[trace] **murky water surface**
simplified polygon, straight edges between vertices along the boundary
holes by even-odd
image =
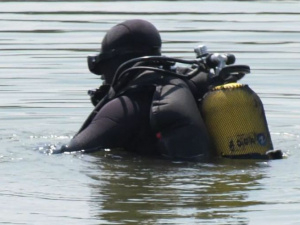
[[[300,166],[300,103],[300,1],[77,1],[71,2],[49,1],[0,1],[0,8],[0,167],[0,200],[0,224],[178,224],[300,224]],[[102,37],[109,28],[117,23],[130,18],[146,19],[154,23],[161,32],[164,55],[188,58],[194,58],[193,48],[200,44],[206,44],[211,52],[230,52],[236,55],[237,63],[250,65],[253,72],[242,80],[258,93],[264,103],[274,145],[278,149],[282,149],[287,156],[285,160],[267,161],[220,160],[213,163],[187,163],[148,159],[121,152],[101,152],[95,155],[47,155],[42,153],[53,146],[67,143],[92,109],[86,91],[99,85],[101,80],[87,71],[86,56],[94,54],[98,51]]]

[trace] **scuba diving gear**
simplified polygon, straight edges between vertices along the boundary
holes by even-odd
[[[123,88],[129,81],[134,79],[138,73],[131,73],[134,71],[140,71],[149,70],[161,73],[167,76],[167,75],[183,79],[188,79],[196,76],[203,68],[200,60],[188,60],[172,58],[167,57],[163,56],[146,56],[144,57],[135,58],[124,63],[118,68],[116,72],[111,85],[117,91]],[[176,73],[176,70],[171,66],[174,66],[176,62],[188,64],[197,65],[194,69],[191,69],[189,73],[183,74]],[[152,65],[156,65],[156,67],[150,66],[144,66],[136,63],[140,63],[143,62],[147,62]]]
[[[150,123],[152,128],[155,133],[159,134],[158,143],[160,154],[168,158],[174,159],[197,160],[201,160],[209,158],[210,156],[211,145],[209,136],[207,132],[196,101],[187,83],[182,79],[170,76],[166,76],[158,80],[155,86],[155,91],[153,97],[150,115]]]
[[[227,65],[230,65],[234,63],[235,61],[235,56],[232,54],[220,54],[217,53],[213,54],[209,54],[207,58],[206,59],[206,63],[208,67],[216,69],[215,70],[215,74],[218,75],[221,70]]]
[[[233,158],[249,158],[272,159],[282,158],[282,152],[279,150],[273,150],[273,146],[262,102],[259,97],[248,85],[239,84],[235,82],[241,78],[246,74],[251,72],[249,66],[243,65],[232,65],[226,66],[226,64],[230,64],[235,61],[234,55],[209,54],[205,54],[207,66],[213,68],[217,77],[224,82],[220,85],[215,85],[206,93],[201,101],[200,108],[208,131],[213,141],[214,148],[218,156]]]
[[[203,45],[198,45],[194,50],[195,54],[196,52],[196,57],[202,59],[202,60],[208,69],[213,69],[214,71],[214,77],[218,77],[223,81],[224,81],[233,73],[238,73],[239,77],[236,81],[242,78],[246,73],[250,73],[250,69],[248,66],[242,65],[231,65],[235,63],[235,56],[232,54],[224,54],[216,53],[212,54],[207,51],[207,47]],[[222,75],[220,72],[223,71]],[[230,65],[232,66],[227,66],[225,65]]]
[[[204,45],[198,45],[195,49],[194,47],[194,51],[196,55],[196,58],[202,58],[207,56],[208,54],[208,50],[206,46]]]
[[[161,134],[161,138],[156,140],[159,146],[160,155],[172,158],[191,159],[207,157],[209,154],[209,139],[195,99],[189,87],[187,77],[192,77],[196,76],[195,71],[199,72],[199,66],[192,70],[185,71],[189,75],[181,74],[177,74],[174,68],[174,61],[184,62],[184,60],[174,59],[164,57],[152,58],[143,57],[130,62],[119,69],[108,93],[97,105],[79,131],[74,137],[70,150],[75,149],[75,143],[84,143],[82,136],[86,137],[86,133],[91,133],[94,137],[98,132],[94,125],[100,123],[98,118],[100,114],[116,100],[126,96],[130,92],[136,90],[148,90],[152,97],[151,102],[142,103],[149,105],[150,109],[147,113],[148,118],[148,123],[151,124],[151,130],[154,134],[156,132]],[[187,64],[194,64],[196,60],[187,60]],[[140,91],[136,91],[137,98],[139,94],[145,95]],[[183,142],[189,150],[183,148]],[[182,98],[181,105],[177,102]],[[132,66],[136,69],[129,70]],[[96,129],[92,133],[90,129]],[[111,118],[108,114],[107,119]],[[125,103],[124,107],[127,107]]]
[[[81,134],[89,130],[91,125],[95,126],[103,110],[116,100],[121,100],[133,91],[138,96],[141,90],[146,90],[147,96],[151,96],[150,108],[147,112],[152,131],[156,136],[160,154],[173,159],[189,159],[199,157],[207,157],[212,150],[210,139],[212,140],[217,156],[233,158],[267,158],[270,154],[276,157],[277,151],[272,151],[272,143],[262,103],[258,96],[246,85],[234,83],[251,71],[248,65],[233,65],[235,58],[233,54],[212,54],[202,51],[195,51],[199,56],[193,60],[188,60],[159,56],[148,56],[135,58],[125,62],[117,69],[107,94],[98,98],[98,103],[93,111],[74,138],[82,139]],[[188,70],[181,70],[176,67],[176,63],[184,63],[192,66]],[[98,130],[88,132],[94,137]],[[106,117],[113,122],[114,118]],[[215,73],[209,73],[211,69]],[[197,92],[198,88],[203,90]]]
[[[136,19],[132,19],[118,24],[110,29],[106,34],[103,39],[101,46],[101,52],[108,52],[114,49],[121,49],[126,47],[131,48],[134,50],[138,50],[140,48],[156,48],[160,49],[161,45],[161,38],[159,33],[155,26],[148,21]]]
[[[235,83],[228,83],[228,84],[217,86],[215,87],[205,95],[202,101],[201,106],[203,118],[213,141],[217,154],[223,157],[236,158],[262,158],[266,157],[266,151],[273,149],[272,143],[264,111],[263,105],[257,94],[246,85]]]
[[[159,33],[157,29],[152,24],[147,21],[143,20],[134,19],[132,20],[128,20],[113,27],[107,32],[102,41],[100,54],[96,56],[92,56],[88,57],[88,66],[90,71],[95,74],[99,75],[103,75],[103,69],[106,65],[107,60],[113,59],[117,56],[131,55],[131,58],[135,58],[140,56],[151,55],[160,55],[161,42],[161,38]],[[130,59],[129,57],[126,61]]]
[[[138,49],[127,48],[125,47],[126,48],[117,49],[113,49],[108,52],[102,52],[97,55],[93,56],[88,56],[87,59],[88,67],[90,71],[91,72],[97,75],[103,75],[103,68],[105,68],[107,61],[112,59],[116,57],[133,54],[133,55],[137,55],[136,56],[132,58],[136,58],[139,55],[149,55],[160,55],[160,49],[159,47],[155,47],[149,48],[141,47]]]
[[[99,88],[91,90],[88,90],[88,95],[90,96],[92,104],[95,106],[99,103],[100,100],[104,98],[107,94],[110,88],[110,85],[106,84],[104,84],[99,87]]]
[[[230,65],[235,63],[235,56],[232,54],[222,54],[216,53],[212,54],[208,52],[207,47],[204,45],[198,45],[194,50],[195,53],[197,58],[202,58],[202,59],[205,63],[205,65],[209,68],[213,68],[215,72],[215,76],[219,76],[220,71],[227,65]]]

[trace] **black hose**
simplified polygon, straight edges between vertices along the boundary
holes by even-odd
[[[132,80],[138,76],[140,74],[136,73],[130,73],[130,72],[138,70],[145,70],[157,72],[161,73],[163,76],[163,74],[171,76],[182,79],[188,79],[192,77],[198,73],[200,71],[201,67],[197,67],[197,68],[186,75],[176,73],[169,70],[162,69],[153,67],[141,66],[136,66],[138,67],[134,67],[127,69],[120,74],[118,80],[119,82],[116,81],[113,87],[115,91],[116,92],[117,92],[125,85],[131,80]],[[132,74],[134,75],[132,77],[127,77]],[[123,82],[122,80],[123,78]]]
[[[112,86],[119,80],[119,76],[122,74],[124,69],[131,64],[134,64],[140,62],[151,61],[157,64],[157,63],[164,64],[172,64],[178,62],[178,63],[191,64],[199,64],[199,62],[202,62],[199,59],[191,60],[180,59],[162,56],[144,56],[146,57],[141,57],[135,58],[125,62],[118,68],[115,74],[112,82]]]

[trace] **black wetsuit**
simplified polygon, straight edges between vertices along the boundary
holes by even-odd
[[[140,76],[128,85],[126,89],[105,104],[96,114],[89,124],[76,135],[71,141],[66,150],[71,151],[112,148],[123,148],[126,150],[146,154],[158,154],[173,158],[190,158],[209,155],[210,145],[208,135],[203,121],[198,108],[196,98],[191,89],[197,90],[196,86],[176,77],[164,76],[155,72],[144,71]],[[199,82],[201,87],[203,82]]]
[[[84,149],[86,150],[98,148],[98,149],[109,148],[124,148],[125,150],[138,152],[155,154],[157,140],[155,135],[150,127],[149,116],[153,93],[153,87],[151,91],[149,88],[137,88],[128,90],[124,94],[113,99],[103,106],[89,125],[73,138],[68,146],[68,151],[75,151]]]

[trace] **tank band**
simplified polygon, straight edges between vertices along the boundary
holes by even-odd
[[[212,91],[218,90],[231,89],[240,88],[246,85],[238,83],[227,83],[229,84],[220,85],[213,88]]]

